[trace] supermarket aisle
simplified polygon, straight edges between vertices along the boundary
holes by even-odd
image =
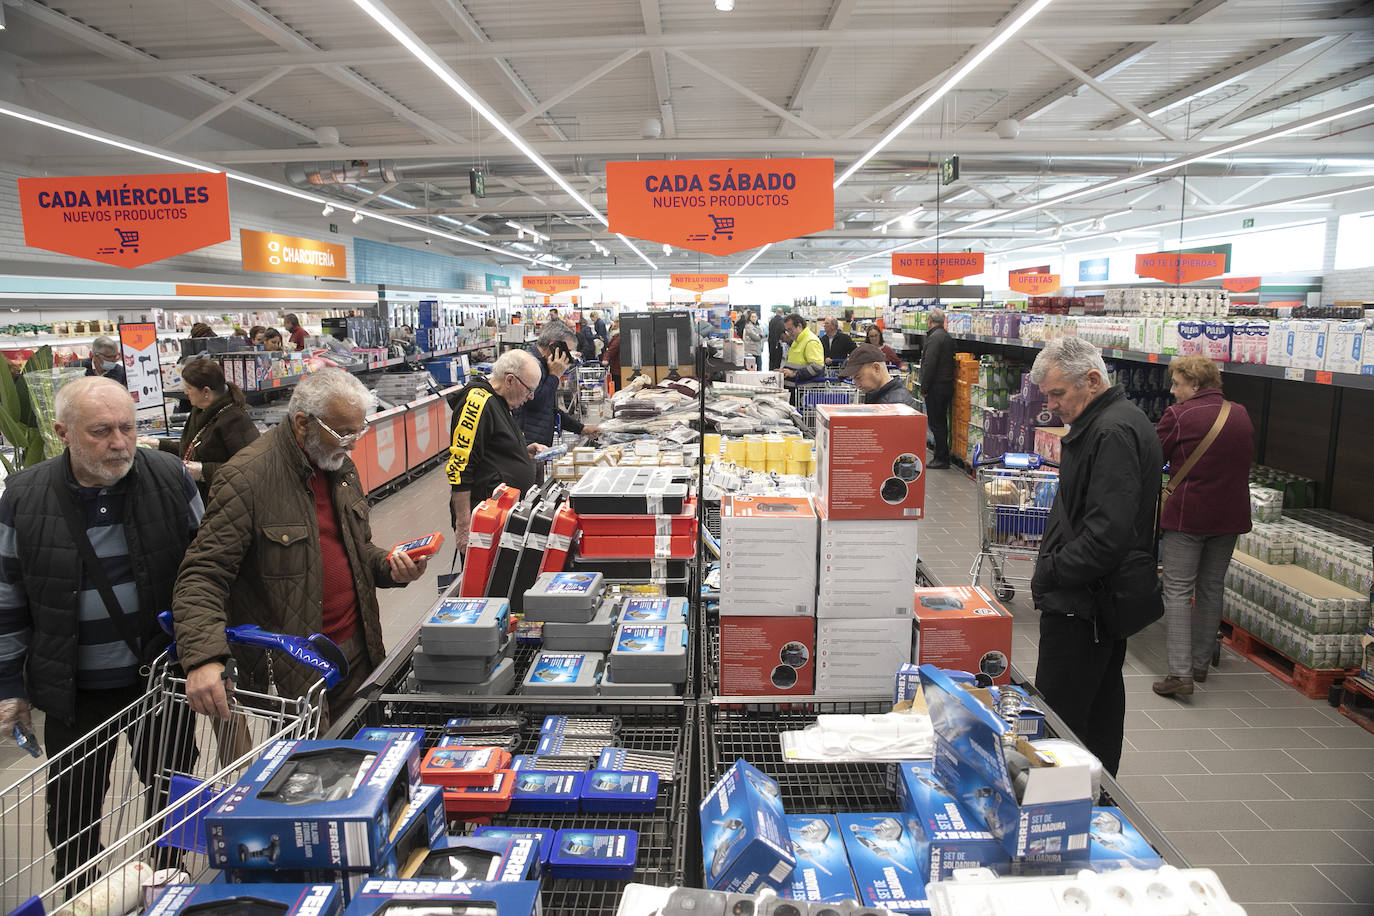
[[[1254,916],[1369,914],[1374,904],[1374,737],[1322,701],[1308,699],[1229,649],[1223,649],[1222,663],[1187,701],[1156,697],[1150,686],[1165,670],[1165,639],[1162,621],[1130,641],[1125,669],[1127,692],[1126,745],[1120,782],[1193,865],[1215,868],[1231,895]],[[972,556],[978,552],[975,484],[958,469],[932,471],[927,486],[927,517],[920,529],[920,552],[927,565],[946,584],[967,582]],[[1039,629],[1024,586],[1010,605],[1015,616],[1013,662],[1032,677]],[[1012,574],[1029,575],[1028,563],[1011,567]]]

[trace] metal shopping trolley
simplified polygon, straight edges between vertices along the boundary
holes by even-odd
[[[1037,454],[1007,453],[997,458],[981,459],[981,449],[975,449],[972,463],[978,488],[978,521],[983,543],[973,562],[970,574],[972,584],[978,585],[985,562],[991,566],[995,594],[1000,601],[1010,601],[1015,593],[1012,580],[1029,584],[1030,575],[1014,577],[1007,573],[1008,560],[1035,562],[1058,485],[1057,468]]]
[[[153,663],[144,694],[65,750],[54,755],[0,792],[0,908],[8,913],[22,907],[25,912],[122,913],[142,909],[144,887],[186,881],[204,870],[207,862],[202,816],[276,740],[314,737],[319,733],[325,691],[347,673],[341,652],[321,636],[304,639],[268,633],[256,627],[228,627],[229,642],[281,650],[317,670],[321,676],[301,697],[285,697],[239,689],[232,691],[230,719],[223,721],[195,715],[189,707],[185,680],[176,666],[174,645]]]
[[[808,433],[814,436],[816,428],[816,407],[823,404],[856,404],[861,402],[862,393],[852,382],[834,377],[817,377],[819,378],[797,385],[795,392],[796,403],[801,414],[802,427]]]

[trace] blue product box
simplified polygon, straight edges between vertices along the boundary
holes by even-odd
[[[537,879],[542,868],[538,840],[530,837],[475,837],[446,837],[433,848],[413,872],[403,876],[419,879],[509,882]]]
[[[929,913],[924,880],[919,868],[918,854],[911,827],[902,813],[878,813],[874,814],[839,814],[838,821],[860,900],[867,905],[905,913]]]
[[[604,747],[614,739],[608,736],[588,736],[559,733],[545,733],[540,736],[534,752],[536,756],[561,755],[574,755],[589,756],[599,754]]]
[[[217,868],[262,869],[320,868],[370,871],[385,862],[385,854],[397,835],[417,781],[420,745],[411,740],[367,741],[290,740],[274,742],[236,785],[227,791],[204,816],[210,866]]]
[[[267,904],[264,911],[268,908],[282,916],[336,916],[344,909],[341,891],[331,883],[310,884],[261,883],[247,884],[212,883],[193,885],[173,885],[164,890],[148,912],[148,916],[175,916],[192,907],[201,910],[207,906],[217,906],[229,910],[234,902],[241,901],[247,904]]]
[[[656,808],[658,789],[658,776],[653,772],[594,769],[587,773],[583,786],[581,804],[584,811],[591,813],[652,813]]]
[[[561,735],[567,734],[579,737],[601,737],[614,739],[619,731],[620,721],[618,717],[570,717],[563,715],[549,715],[544,718],[540,730],[541,736],[550,734]]]
[[[1089,867],[1096,871],[1103,871],[1120,868],[1154,869],[1166,864],[1149,843],[1125,818],[1119,809],[1110,807],[1094,807],[1090,830]]]
[[[558,878],[629,880],[633,878],[639,835],[633,830],[589,829],[561,829],[556,833],[549,863],[551,876]]]
[[[535,840],[538,845],[539,860],[542,866],[548,863],[553,847],[554,831],[550,829],[522,827],[494,826],[479,826],[474,832],[475,837],[488,837],[501,839],[526,838]]]
[[[584,774],[575,772],[532,769],[523,769],[514,773],[515,782],[509,810],[513,812],[532,812],[577,811],[584,783]]]
[[[344,916],[371,916],[393,901],[430,912],[459,913],[485,913],[494,916],[537,916],[540,912],[539,883],[534,881],[512,882],[445,881],[430,879],[370,879],[363,884],[344,911]]]
[[[1038,862],[1085,863],[1088,852],[1088,834],[1092,808],[1090,773],[1087,765],[1061,766],[1032,766],[1024,772],[1022,794],[1017,793],[1006,762],[1002,736],[1012,730],[976,692],[958,686],[947,673],[931,665],[920,666],[925,700],[935,731],[934,771],[937,781],[951,791],[997,838],[1012,858],[1034,857]],[[1040,759],[1028,742],[1018,737],[1018,751],[1029,760]]]
[[[646,624],[686,624],[688,600],[682,597],[651,598],[647,597],[629,597],[624,600],[620,612],[621,623]]]
[[[796,861],[792,874],[790,887],[782,890],[782,896],[790,899],[823,902],[836,902],[848,899],[858,899],[838,822],[833,815],[805,814],[794,814],[785,816]]]
[[[712,788],[699,807],[706,886],[712,889],[740,893],[753,893],[765,886],[779,891],[789,886],[795,858],[789,837],[779,789],[776,782],[740,758]]]
[[[899,763],[900,778],[897,785],[897,796],[905,811],[914,819],[924,835],[925,849],[918,848],[918,861],[923,879],[929,882],[946,879],[958,868],[987,867],[1003,873],[1011,860],[1003,846],[935,777],[931,761]]]
[[[920,685],[919,666],[911,663],[904,663],[899,668],[895,676],[893,703],[895,705],[903,702],[912,700],[919,692]]]
[[[413,740],[423,748],[425,737],[425,730],[421,728],[364,727],[359,729],[354,736],[354,740],[375,741],[400,740]]]
[[[448,831],[441,787],[421,786],[415,790],[412,800],[402,815],[399,828],[395,831],[380,868],[374,869],[373,873],[379,877],[401,876],[418,865],[427,851],[440,842]]]

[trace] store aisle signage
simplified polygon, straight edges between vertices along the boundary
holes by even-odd
[[[888,281],[884,280],[870,282],[868,288],[869,296],[872,297],[887,295],[889,291],[888,286]]]
[[[227,176],[223,173],[173,173],[167,174],[25,178],[17,179],[26,246],[123,267],[136,267],[230,240]]]
[[[1226,271],[1227,255],[1220,252],[1198,253],[1178,252],[1159,252],[1136,255],[1135,272],[1140,276],[1177,284],[1188,283],[1220,275]]]
[[[347,262],[346,247],[338,244],[247,229],[241,229],[240,234],[242,266],[246,270],[344,279],[347,275]]]
[[[165,429],[167,422],[164,406],[162,380],[157,347],[157,329],[154,323],[122,323],[117,326],[127,385],[136,406],[136,418],[140,432]]]
[[[728,255],[834,227],[834,159],[783,159],[622,162],[607,163],[608,218],[611,232],[708,254]]]
[[[1085,259],[1079,262],[1079,282],[1105,282],[1109,278],[1110,258]]]
[[[703,293],[709,290],[727,287],[729,280],[728,274],[722,273],[675,273],[670,276],[670,287],[698,293]]]
[[[1229,291],[1240,293],[1251,292],[1259,289],[1262,281],[1260,277],[1254,276],[1252,277],[1238,277],[1224,278],[1222,281],[1223,288]]]
[[[522,289],[532,291],[548,296],[555,295],[575,289],[579,289],[582,285],[580,275],[527,275],[522,278]]]
[[[1026,293],[1030,295],[1045,295],[1059,290],[1061,285],[1061,278],[1060,274],[1044,273],[1010,272],[1008,279],[1010,290]]]
[[[867,286],[850,286],[848,289],[848,294],[853,298],[860,299],[869,297],[870,291]]]
[[[899,253],[891,254],[891,269],[894,274],[936,284],[984,273],[984,254],[967,252],[955,253]]]

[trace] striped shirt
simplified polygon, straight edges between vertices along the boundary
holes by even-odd
[[[15,508],[8,490],[0,495],[0,699],[24,696],[23,666],[32,624],[14,521]],[[78,648],[76,688],[80,690],[108,689],[131,686],[140,680],[138,660],[121,636],[94,582],[85,576],[78,604]],[[139,614],[139,598],[124,528],[125,486],[123,481],[110,488],[77,487],[78,499],[85,512],[88,537],[118,603],[127,615]],[[183,475],[190,527],[193,532],[199,527],[204,506],[194,480],[187,474]]]

